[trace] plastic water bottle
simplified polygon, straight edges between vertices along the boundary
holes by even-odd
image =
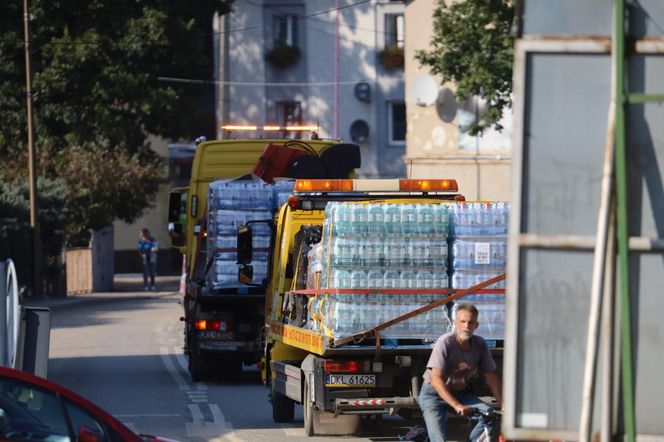
[[[415,204],[410,204],[406,203],[401,205],[401,230],[403,234],[407,236],[414,235],[417,231],[417,214]]]
[[[433,222],[434,214],[433,205],[429,204],[418,204],[416,207],[417,231],[418,233],[427,235],[432,233],[434,230]]]
[[[367,210],[367,227],[369,235],[378,236],[383,235],[385,231],[384,218],[384,205],[379,203],[369,204]]]
[[[416,289],[429,289],[433,288],[433,277],[432,273],[426,270],[418,270],[416,277]]]
[[[449,234],[449,222],[450,214],[449,216],[448,206],[445,204],[437,204],[433,206],[433,224],[434,232],[438,237],[438,235],[447,237]]]
[[[407,248],[409,243],[407,238],[399,237],[394,238],[394,261],[398,267],[404,266],[406,263],[407,252],[408,252]]]
[[[416,288],[416,274],[411,270],[405,270],[400,273],[399,284],[401,288],[413,289]]]
[[[437,289],[448,289],[448,276],[446,272],[440,270],[432,272],[432,288]]]
[[[448,247],[446,239],[434,239],[429,242],[428,245],[430,252],[430,259],[432,267],[438,267],[447,268]]]
[[[351,233],[356,236],[364,236],[367,232],[367,206],[364,204],[350,204],[351,218]]]
[[[383,263],[383,251],[385,242],[382,238],[373,236],[369,236],[364,242],[364,249],[363,251],[364,261],[367,266],[374,267],[381,266]]]
[[[334,203],[333,214],[333,225],[336,229],[335,234],[342,236],[348,235],[350,232],[350,222],[351,224],[350,209],[346,203]]]
[[[374,289],[378,288],[382,288],[384,284],[384,278],[383,271],[375,268],[368,271],[367,276],[367,288]]]
[[[400,207],[395,204],[384,204],[384,225],[386,234],[392,234],[392,235],[401,233],[401,214]]]
[[[363,289],[367,288],[367,275],[364,271],[359,269],[356,269],[351,272],[350,278],[351,280],[351,288],[356,289]]]
[[[332,288],[345,289],[350,288],[351,284],[351,277],[349,272],[345,270],[340,269],[336,269],[333,274],[334,274],[332,282]]]
[[[390,289],[396,289],[400,287],[400,276],[398,271],[389,269],[384,271],[383,278],[383,288]]]
[[[347,248],[346,250],[346,242],[345,238],[340,237],[336,237],[333,241],[332,246],[331,261],[332,265],[337,266],[341,266],[345,265]]]

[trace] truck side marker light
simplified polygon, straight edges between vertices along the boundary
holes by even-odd
[[[298,197],[294,196],[289,196],[288,200],[288,204],[292,209],[296,209],[298,208],[300,203],[300,199]]]

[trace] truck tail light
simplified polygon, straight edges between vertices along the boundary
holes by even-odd
[[[338,372],[352,373],[361,372],[369,372],[369,361],[348,360],[334,361],[330,360],[326,360],[324,363],[324,371],[329,373]]]
[[[231,325],[230,321],[210,320],[197,320],[194,324],[196,330],[208,331],[212,330],[213,331],[225,331],[223,332],[231,331]]]

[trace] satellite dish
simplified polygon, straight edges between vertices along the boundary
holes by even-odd
[[[363,120],[359,119],[353,122],[350,127],[350,131],[351,139],[357,143],[364,143],[368,141],[369,133],[369,126],[367,122]]]
[[[436,102],[438,95],[438,84],[434,77],[430,75],[419,75],[414,81],[411,88],[411,93],[416,104],[422,106],[429,106]]]
[[[455,95],[454,95],[453,91],[448,88],[444,88],[439,94],[436,103],[436,108],[438,115],[444,122],[448,123],[452,123],[457,114],[458,106]]]
[[[371,87],[369,83],[365,82],[358,82],[354,88],[354,94],[357,99],[362,102],[367,102],[367,103],[371,101]]]

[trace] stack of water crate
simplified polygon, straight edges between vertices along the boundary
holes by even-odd
[[[448,289],[447,265],[448,255],[448,214],[447,205],[426,203],[356,203],[332,202],[327,205],[323,233],[322,287],[333,289],[370,289],[369,294],[333,294],[311,297],[308,328],[323,331],[336,338],[369,328],[414,310],[440,297],[441,295],[408,293],[407,289]],[[437,337],[449,328],[449,317],[444,306],[391,326],[380,334],[391,339],[420,339]],[[407,290],[402,294],[382,293],[382,289],[396,289]]]
[[[507,227],[509,215],[509,203],[501,202],[463,202],[453,205],[450,215],[451,241],[450,263],[451,285],[452,289],[463,289],[471,287],[505,272],[507,245]],[[505,298],[503,294],[488,293],[480,291],[476,294],[465,296],[459,300],[452,311],[452,318],[456,315],[456,305],[465,302],[474,304],[478,308],[480,325],[476,333],[484,338],[493,340],[504,339],[504,324]],[[504,280],[486,288],[489,289],[505,289]]]
[[[293,181],[285,181],[275,185],[266,184],[260,179],[255,180],[221,180],[210,183],[208,195],[208,224],[207,255],[213,262],[208,277],[208,281],[213,289],[225,286],[238,284],[237,243],[237,230],[239,226],[255,220],[272,220],[277,199],[283,200],[285,193],[291,192]],[[253,281],[260,283],[267,275],[268,258],[271,230],[267,223],[252,223],[251,227],[253,232],[253,251],[252,255]]]

